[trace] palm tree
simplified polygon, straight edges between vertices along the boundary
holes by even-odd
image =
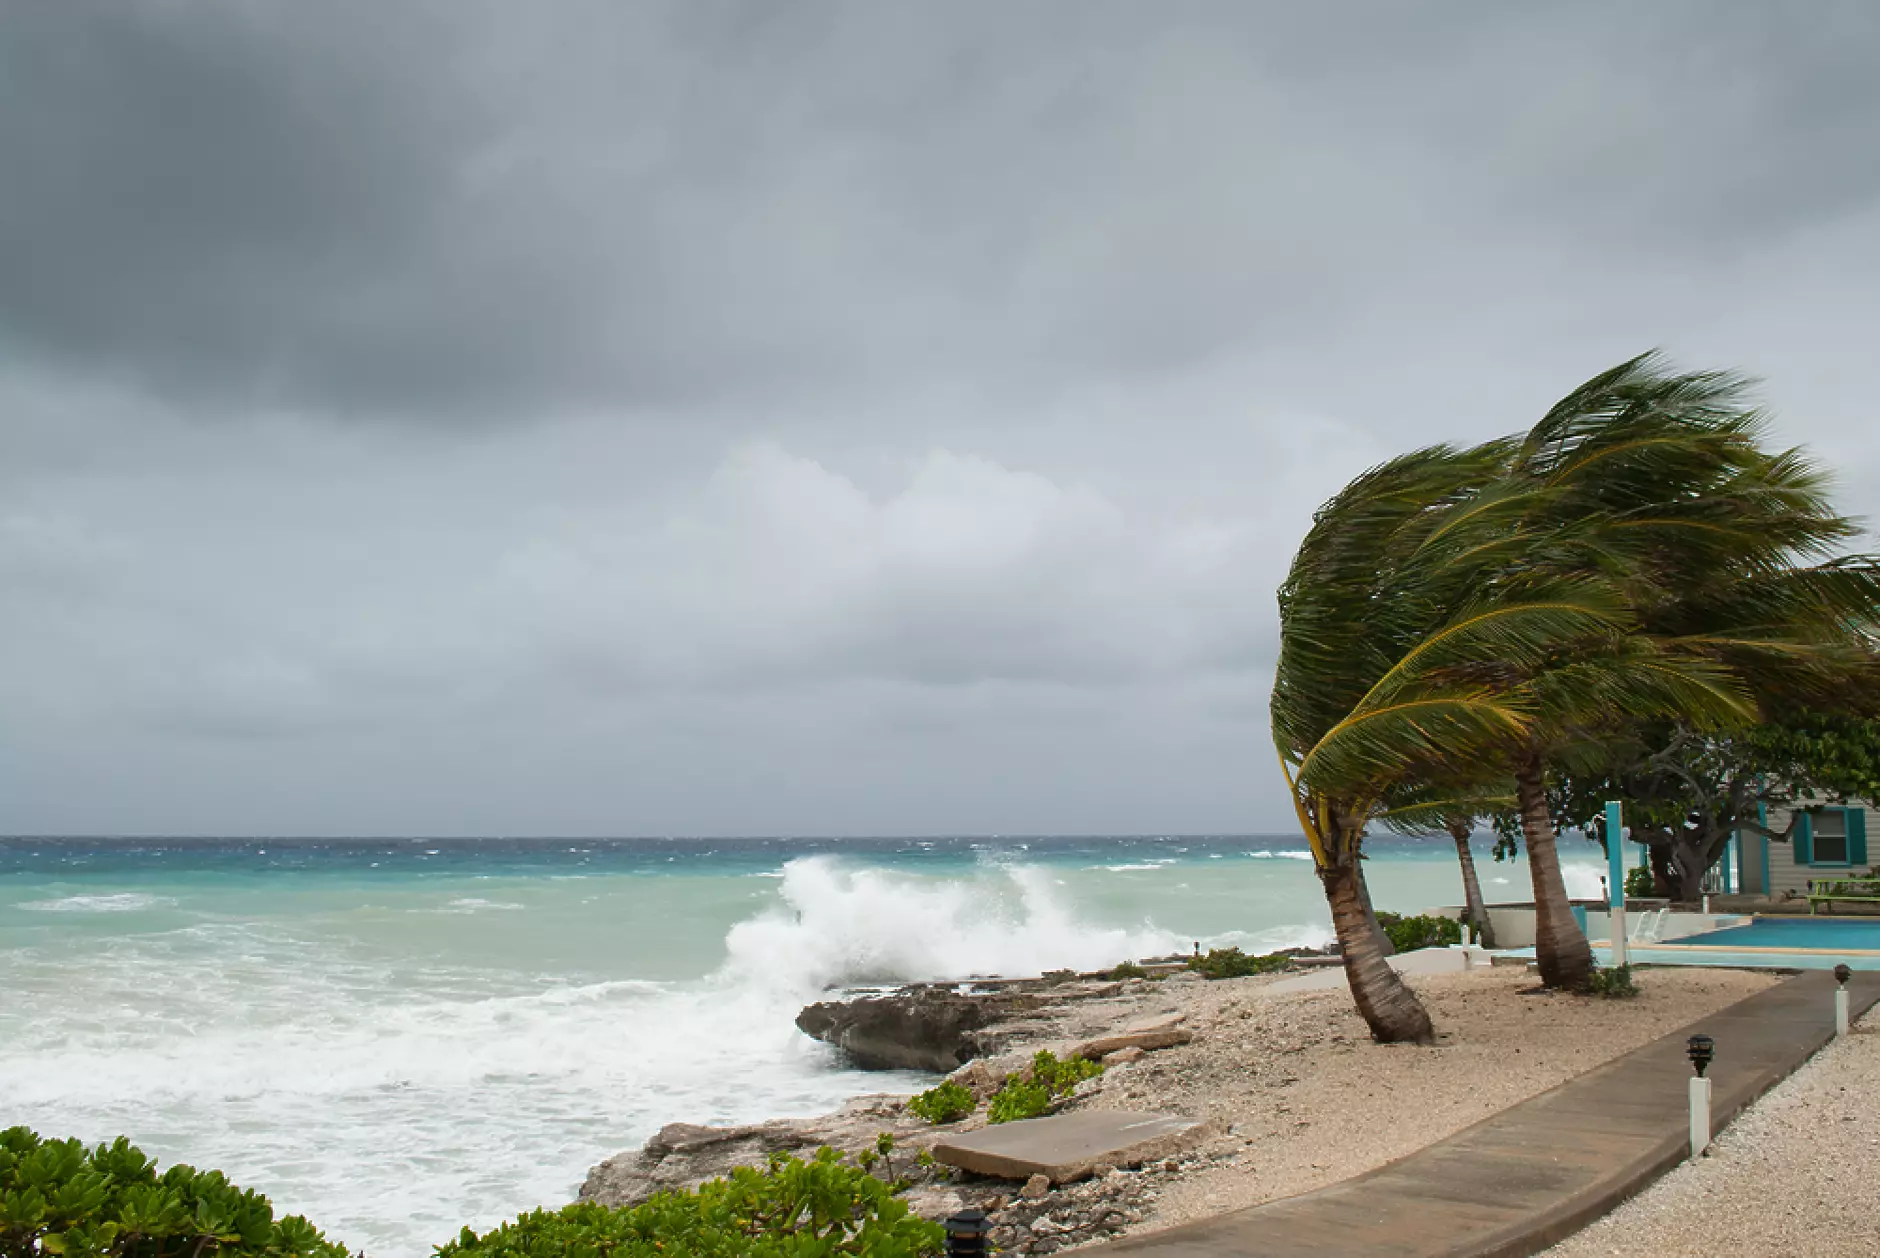
[[[1847,535],[1799,458],[1760,449],[1761,416],[1743,403],[1744,381],[1724,374],[1673,375],[1649,354],[1606,372],[1567,396],[1526,437],[1460,450],[1440,446],[1402,457],[1361,476],[1319,511],[1280,592],[1282,640],[1272,705],[1274,739],[1335,920],[1358,1005],[1379,1040],[1428,1038],[1428,1019],[1372,943],[1359,863],[1366,825],[1392,817],[1392,801],[1500,778],[1511,782],[1531,865],[1541,977],[1550,987],[1581,987],[1590,975],[1593,956],[1567,902],[1545,790],[1548,767],[1573,768],[1626,723],[1668,716],[1701,726],[1748,722],[1757,712],[1740,675],[1750,663],[1823,672],[1872,642],[1874,572],[1842,561],[1803,571],[1797,563]],[[1727,610],[1697,591],[1724,587],[1742,597]]]
[[[1451,811],[1444,819],[1444,827],[1455,843],[1464,891],[1464,915],[1481,947],[1496,948],[1494,929],[1484,901],[1471,847],[1475,817]]]
[[[1511,579],[1482,591],[1477,567],[1460,558],[1455,545],[1428,544],[1450,511],[1476,504],[1502,474],[1514,447],[1503,441],[1470,448],[1434,447],[1389,462],[1357,478],[1319,511],[1280,590],[1281,644],[1271,708],[1276,747],[1333,916],[1354,998],[1377,1040],[1429,1042],[1434,1033],[1426,1012],[1384,960],[1365,895],[1360,862],[1365,828],[1386,811],[1387,797],[1425,779],[1453,778],[1529,732],[1534,718],[1530,693],[1475,676],[1458,666],[1480,658],[1515,662],[1529,673],[1541,672],[1551,657],[1586,635],[1611,635],[1623,627],[1624,607],[1593,582]]]
[[[1544,789],[1548,767],[1599,759],[1615,727],[1666,716],[1696,725],[1745,723],[1756,716],[1749,678],[1821,673],[1847,667],[1870,638],[1877,590],[1873,561],[1856,557],[1803,567],[1855,533],[1853,522],[1832,512],[1820,475],[1794,452],[1766,452],[1760,445],[1766,420],[1747,400],[1748,381],[1728,373],[1675,374],[1654,355],[1643,355],[1601,374],[1566,396],[1526,435],[1504,481],[1482,494],[1493,512],[1456,511],[1457,532],[1474,532],[1482,554],[1501,553],[1515,571],[1594,575],[1614,583],[1637,619],[1624,642],[1555,662],[1534,684],[1542,716],[1509,755],[1518,810],[1528,850],[1537,912],[1537,952],[1544,983],[1578,987],[1590,972],[1593,957],[1568,905]]]

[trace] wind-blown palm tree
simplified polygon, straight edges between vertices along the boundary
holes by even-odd
[[[1475,677],[1457,665],[1484,658],[1516,662],[1532,675],[1575,640],[1619,633],[1626,619],[1622,603],[1592,581],[1508,580],[1477,594],[1480,573],[1450,546],[1427,544],[1449,512],[1470,504],[1502,474],[1513,447],[1496,441],[1466,451],[1439,446],[1402,457],[1362,475],[1320,510],[1280,591],[1281,644],[1271,708],[1275,741],[1332,915],[1355,1000],[1377,1040],[1428,1042],[1434,1034],[1426,1012],[1383,958],[1365,901],[1360,862],[1365,828],[1384,812],[1387,796],[1427,778],[1447,779],[1527,734],[1533,723],[1532,689]]]
[[[1819,562],[1857,530],[1831,510],[1821,477],[1792,451],[1770,453],[1761,447],[1766,418],[1747,402],[1748,381],[1727,373],[1676,374],[1647,354],[1599,375],[1559,402],[1523,440],[1503,481],[1482,491],[1482,507],[1454,510],[1447,533],[1475,535],[1464,549],[1499,557],[1510,573],[1596,576],[1620,592],[1635,619],[1623,643],[1559,659],[1533,681],[1541,716],[1508,755],[1537,907],[1537,954],[1544,983],[1579,987],[1590,973],[1593,955],[1568,906],[1545,789],[1547,768],[1598,760],[1615,726],[1666,716],[1698,726],[1747,722],[1755,716],[1752,679],[1803,674],[1818,680],[1858,658],[1871,635],[1878,583],[1872,560],[1858,557]]]

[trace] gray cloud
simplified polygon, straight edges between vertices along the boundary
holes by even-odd
[[[1839,468],[1851,509],[1880,510],[1880,440],[1863,379],[1880,280],[1880,166],[1866,152],[1880,105],[1880,16],[1870,5],[1162,5],[945,6],[432,2],[0,4],[0,765],[0,829],[564,831],[1218,829],[1288,824],[1263,765],[1272,590],[1313,505],[1361,467],[1405,445],[1518,429],[1579,378],[1647,346],[1766,374],[1783,430]]]

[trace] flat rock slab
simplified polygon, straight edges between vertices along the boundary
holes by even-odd
[[[1204,1121],[1168,1115],[1122,1111],[1082,1111],[1073,1113],[995,1125],[947,1139],[933,1146],[935,1160],[974,1173],[1022,1181],[1040,1173],[1056,1185],[1089,1176],[1099,1165],[1123,1167],[1169,1156],[1199,1139]]]

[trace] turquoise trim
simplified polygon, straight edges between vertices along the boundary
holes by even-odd
[[[1766,829],[1758,835],[1761,860],[1762,894],[1766,897],[1773,896],[1770,861],[1770,838],[1766,832],[1767,822],[1767,809],[1765,803],[1758,802],[1758,822]]]
[[[1616,801],[1608,801],[1605,805],[1605,832],[1608,863],[1608,908],[1623,908],[1625,896],[1624,887],[1625,876],[1623,850],[1622,805]]]

